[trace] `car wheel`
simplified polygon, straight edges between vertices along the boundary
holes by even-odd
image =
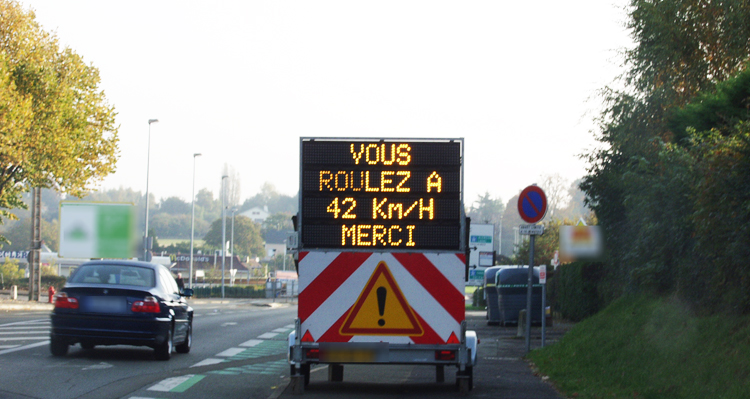
[[[170,359],[173,346],[172,336],[172,332],[171,327],[168,331],[162,344],[157,345],[154,349],[156,359],[159,360],[166,361]]]
[[[83,350],[90,350],[94,349],[95,345],[90,342],[84,341],[79,343]]]
[[[56,338],[51,338],[50,343],[50,349],[53,356],[61,357],[66,355],[68,351],[68,346],[67,342],[61,340]]]
[[[189,322],[185,340],[182,344],[176,346],[175,348],[178,353],[189,353],[191,348],[192,342],[192,322]]]

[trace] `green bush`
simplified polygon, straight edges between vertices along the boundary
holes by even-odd
[[[478,307],[486,307],[487,303],[486,304],[486,299],[484,295],[484,287],[479,287],[474,291],[472,301],[473,306]]]
[[[559,266],[554,273],[555,277],[549,280],[551,299],[555,311],[559,312],[563,318],[573,321],[579,321],[598,312],[604,305],[597,288],[602,276],[603,264],[596,262],[583,262],[579,261]]]
[[[265,298],[265,289],[254,286],[225,286],[224,293],[225,291],[225,298]],[[194,287],[194,298],[221,298],[221,286],[203,287]]]

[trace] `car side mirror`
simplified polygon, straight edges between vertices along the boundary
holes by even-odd
[[[184,288],[180,294],[180,295],[186,297],[192,297],[194,293],[193,289],[189,288]]]

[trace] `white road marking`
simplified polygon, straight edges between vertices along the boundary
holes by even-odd
[[[0,345],[0,349],[5,349],[18,347],[20,345]]]
[[[0,355],[1,355],[22,350],[29,349],[45,345],[47,345],[51,342],[49,340],[36,343],[18,347],[4,350],[0,351]]]
[[[279,333],[283,333],[289,330],[286,328],[278,328],[274,330],[272,331],[274,332]]]
[[[257,337],[260,339],[268,339],[276,337],[278,334],[279,333],[275,333],[267,332],[269,333],[265,333]]]
[[[235,322],[225,322],[227,323],[222,323],[221,326],[223,327],[237,325],[237,323]]]
[[[215,356],[226,357],[231,357],[245,351],[247,349],[241,348],[230,348],[218,354]]]
[[[216,364],[224,362],[224,359],[208,358],[191,366],[192,367],[198,367],[203,366]]]
[[[254,347],[264,341],[262,340],[256,339],[252,339],[240,344],[239,346],[244,347]]]
[[[113,365],[103,362],[101,362],[101,363],[83,368],[82,370],[98,370],[105,369],[113,367]]]
[[[0,335],[9,335],[14,334],[12,335],[25,334],[37,334],[45,332],[43,331],[33,331],[29,330],[27,331],[9,331],[11,332],[0,331]]]
[[[48,329],[51,327],[48,325],[44,326],[31,326],[11,327],[0,327],[1,332],[2,331],[13,330],[34,329]]]
[[[37,323],[44,322],[48,324],[50,323],[49,319],[39,319],[37,320],[33,320],[18,322],[9,323],[1,325],[0,326],[1,327],[11,326],[16,325],[37,324]]]
[[[154,391],[168,392],[175,388],[179,385],[189,380],[195,376],[193,375],[183,375],[185,376],[174,377],[166,379],[151,387],[147,390]]]
[[[49,335],[44,335],[46,336],[34,336],[26,337],[6,338],[0,338],[0,341],[9,341],[30,340],[45,340],[49,339]]]
[[[283,328],[290,329],[294,329],[295,327],[295,325],[294,324],[290,324],[286,326]]]

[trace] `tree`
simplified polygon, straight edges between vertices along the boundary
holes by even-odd
[[[262,226],[262,230],[264,237],[267,232],[274,231],[279,231],[288,232],[293,231],[293,225],[291,219],[291,215],[286,213],[276,213],[271,215],[263,221]]]
[[[252,197],[245,200],[240,209],[240,211],[248,210],[254,207],[262,208],[267,205],[268,211],[273,214],[276,213],[283,212],[296,215],[298,206],[298,198],[296,195],[292,197],[279,193],[271,182],[265,182],[261,188],[261,192]]]
[[[213,194],[210,190],[205,188],[200,190],[196,195],[195,204],[196,217],[207,221],[214,220],[221,217],[221,203],[220,199],[214,199]]]
[[[31,221],[30,214],[26,213],[19,220],[11,221],[3,233],[8,240],[6,245],[0,244],[0,246],[3,250],[16,251],[20,251],[29,250],[31,245],[30,241],[31,225]],[[53,251],[58,251],[59,241],[59,224],[57,220],[49,222],[43,218],[40,223],[41,227],[41,237],[43,242]]]
[[[605,240],[604,285],[598,288],[608,301],[627,291],[648,290],[662,293],[675,292],[706,309],[729,303],[740,312],[750,312],[750,287],[736,281],[750,281],[735,257],[747,252],[740,249],[745,242],[717,240],[713,230],[704,238],[702,229],[716,220],[744,221],[743,168],[747,169],[745,139],[746,127],[739,122],[747,119],[748,90],[735,81],[724,97],[706,97],[699,93],[715,93],[717,85],[745,69],[750,48],[750,3],[746,0],[632,0],[627,25],[637,45],[624,52],[626,72],[621,78],[626,89],[619,91],[606,87],[602,92],[605,108],[599,120],[601,147],[587,156],[591,169],[580,186],[587,196],[587,205],[596,212]],[[732,216],[708,209],[703,201],[715,193],[722,193],[712,200],[737,211]],[[727,187],[740,188],[733,195],[721,190]],[[722,266],[710,270],[707,265]]]
[[[240,205],[241,189],[241,180],[239,172],[232,166],[225,163],[224,166],[224,175],[228,176],[225,183],[226,185],[226,204],[228,208],[238,207]]]
[[[493,224],[496,237],[499,233],[502,226],[502,219],[504,208],[501,198],[493,199],[487,191],[482,195],[478,195],[477,199],[472,205],[467,214],[475,224]],[[495,238],[493,251],[499,252],[502,244]]]
[[[25,12],[18,3],[8,0],[0,0],[0,131],[4,137],[0,144],[0,221],[4,218],[15,219],[7,210],[26,207],[20,197],[32,187],[52,188],[76,196],[81,196],[100,180],[115,170],[118,140],[114,108],[108,104],[103,92],[99,87],[100,77],[97,69],[83,62],[82,58],[69,48],[61,49],[55,36],[42,30],[31,11]]]
[[[541,176],[541,182],[540,186],[545,193],[548,203],[548,209],[547,216],[551,218],[557,216],[562,207],[568,203],[570,199],[568,192],[568,187],[569,181],[558,174],[547,174]]]
[[[264,256],[264,249],[263,240],[260,231],[260,227],[250,219],[244,216],[235,216],[234,229],[234,247],[235,253],[244,256]],[[206,245],[218,249],[222,249],[222,220],[219,218],[211,224],[211,227],[204,237]],[[231,218],[227,218],[226,223],[226,238],[228,242],[231,237]]]
[[[190,214],[191,210],[191,204],[187,203],[180,198],[172,196],[162,200],[159,206],[159,213],[165,213],[171,215],[177,215]]]

